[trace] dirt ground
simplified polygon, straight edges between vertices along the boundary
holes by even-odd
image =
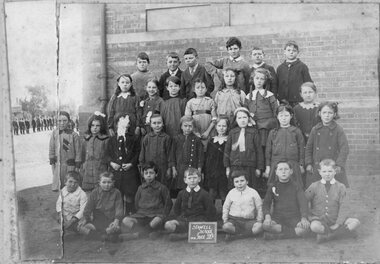
[[[380,261],[380,175],[372,176],[350,177],[351,186],[350,195],[352,203],[352,210],[360,220],[362,224],[358,231],[358,238],[333,241],[318,245],[313,237],[302,239],[271,241],[266,241],[261,238],[248,238],[227,243],[223,241],[224,235],[219,235],[217,244],[190,244],[185,241],[171,242],[164,237],[154,241],[143,239],[118,243],[106,243],[99,241],[90,241],[76,235],[67,236],[61,241],[59,226],[55,219],[55,204],[57,193],[53,193],[48,185],[26,189],[18,192],[19,214],[19,222],[22,258],[30,260],[53,259],[57,262],[91,262],[176,263],[184,262],[195,263],[206,263],[289,262],[329,262],[372,263]]]

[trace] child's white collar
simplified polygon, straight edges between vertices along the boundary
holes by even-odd
[[[252,99],[255,100],[256,100],[257,93],[260,92],[256,89],[252,91]],[[271,91],[267,90],[266,93],[265,97],[263,98],[267,98],[273,95],[274,95]],[[250,94],[249,92],[246,96],[247,99],[250,99]]]
[[[236,58],[232,58],[232,56],[230,56],[230,60],[233,61],[237,62],[242,60],[242,57],[240,56]]]
[[[199,185],[198,185],[193,189],[196,193],[197,192],[201,189]],[[190,187],[186,187],[186,191],[190,193],[191,192],[191,188]]]
[[[251,66],[255,69],[257,69],[261,67],[265,64],[264,60],[262,63],[258,64],[255,63]]]
[[[330,183],[331,184],[335,184],[336,182],[335,178],[331,180]],[[326,180],[322,179],[321,178],[321,183],[324,184],[326,184]]]
[[[121,93],[116,97],[120,98],[118,97],[123,97],[125,100],[130,94],[130,92],[126,92],[128,93]]]
[[[227,136],[215,136],[213,139],[213,143],[217,143],[218,142],[220,144],[222,144],[227,141]]]

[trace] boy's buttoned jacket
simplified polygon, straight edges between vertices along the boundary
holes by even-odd
[[[225,167],[238,166],[244,166],[253,167],[257,169],[264,169],[264,155],[261,147],[259,141],[258,131],[254,128],[250,127],[245,128],[245,151],[241,152],[238,147],[236,150],[232,150],[232,145],[236,143],[239,137],[241,128],[238,127],[231,130],[228,137],[226,144],[225,149],[224,163]]]
[[[266,165],[270,166],[282,160],[291,160],[299,162],[300,166],[304,164],[304,141],[302,133],[299,129],[293,126],[287,128],[283,128],[275,129],[271,130],[268,136],[266,147]]]
[[[328,193],[326,190],[325,185],[320,180],[311,184],[305,192],[306,198],[311,204],[311,215],[310,219],[321,218],[325,218],[331,223],[336,223],[342,225],[347,218],[348,206],[346,195],[346,189],[345,185],[336,180],[333,185],[332,183]]]
[[[317,166],[321,160],[330,158],[334,160],[338,166],[344,168],[349,152],[349,147],[347,139],[342,127],[333,120],[328,126],[324,126],[321,122],[312,128],[306,147],[305,156],[305,162],[307,165],[310,164]]]
[[[300,95],[299,88],[304,82],[312,82],[310,75],[309,70],[306,64],[304,64],[301,60],[297,59],[296,61],[290,63],[285,61],[277,67],[278,87],[278,100],[286,99],[290,102],[301,102],[302,100]]]

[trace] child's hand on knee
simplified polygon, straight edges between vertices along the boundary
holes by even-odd
[[[339,223],[338,225],[337,223],[329,227],[331,230],[335,230],[339,227]]]
[[[306,170],[307,172],[312,173],[313,173],[313,168],[311,164],[309,164],[308,166],[307,164]]]
[[[303,228],[304,229],[308,229],[310,226],[310,222],[304,217],[302,217],[301,220],[297,225],[297,227]]]

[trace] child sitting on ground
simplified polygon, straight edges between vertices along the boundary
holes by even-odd
[[[301,186],[291,180],[292,168],[288,162],[281,161],[276,164],[275,172],[277,177],[275,182],[269,186],[263,203],[263,210],[265,217],[263,224],[264,234],[264,239],[268,240],[275,239],[280,239],[298,237],[302,236],[306,234],[310,225],[309,221],[307,220],[308,210],[306,197]],[[270,211],[273,203],[273,212]]]
[[[331,159],[324,159],[319,164],[319,173],[322,179],[319,181],[312,183],[305,192],[306,197],[311,206],[311,215],[309,219],[311,223],[310,227],[312,232],[317,233],[317,242],[320,243],[341,237],[356,237],[356,230],[360,224],[359,220],[355,218],[348,218],[347,213],[349,206],[346,195],[346,189],[345,185],[334,179],[336,172],[336,167],[335,162]]]
[[[234,171],[231,176],[235,188],[229,192],[223,205],[223,213],[222,217],[223,221],[223,230],[227,233],[225,239],[226,240],[230,240],[232,235],[239,235],[236,237],[243,237],[251,235],[256,235],[262,232],[262,224],[263,218],[262,205],[262,201],[257,191],[252,188],[248,187],[247,173],[244,171]]]
[[[184,174],[184,180],[187,186],[186,188],[180,191],[174,205],[174,212],[175,218],[166,222],[165,227],[166,231],[170,233],[169,238],[171,241],[177,240],[186,239],[188,234],[187,234],[189,222],[206,221],[211,221],[215,220],[216,210],[212,199],[206,191],[199,186],[201,179],[201,172],[196,168],[188,168]]]
[[[60,192],[58,199],[56,203],[56,210],[58,214],[58,218],[63,226],[63,231],[69,231],[79,232],[78,227],[78,222],[82,219],[84,210],[87,203],[87,197],[85,192],[79,187],[80,177],[79,173],[75,171],[69,171],[66,175],[66,179],[65,186]],[[83,232],[90,232],[88,230]]]
[[[168,215],[172,207],[172,201],[167,187],[156,180],[158,169],[155,163],[151,162],[151,161],[143,165],[143,177],[145,181],[138,189],[135,198],[135,205],[137,212],[130,216],[124,217],[122,227],[128,230],[134,230],[134,226],[139,227],[141,231],[137,230],[133,233],[127,233],[119,236],[124,240],[142,237],[148,232],[151,239],[155,239],[161,234],[155,231],[163,227],[164,220]]]
[[[120,226],[119,224],[123,216],[123,204],[121,195],[119,190],[114,187],[114,175],[110,172],[103,172],[99,177],[99,186],[94,189],[91,193],[84,211],[84,218],[80,221],[79,226],[92,230],[88,234],[89,238],[101,238],[106,240],[117,241],[120,230]]]

